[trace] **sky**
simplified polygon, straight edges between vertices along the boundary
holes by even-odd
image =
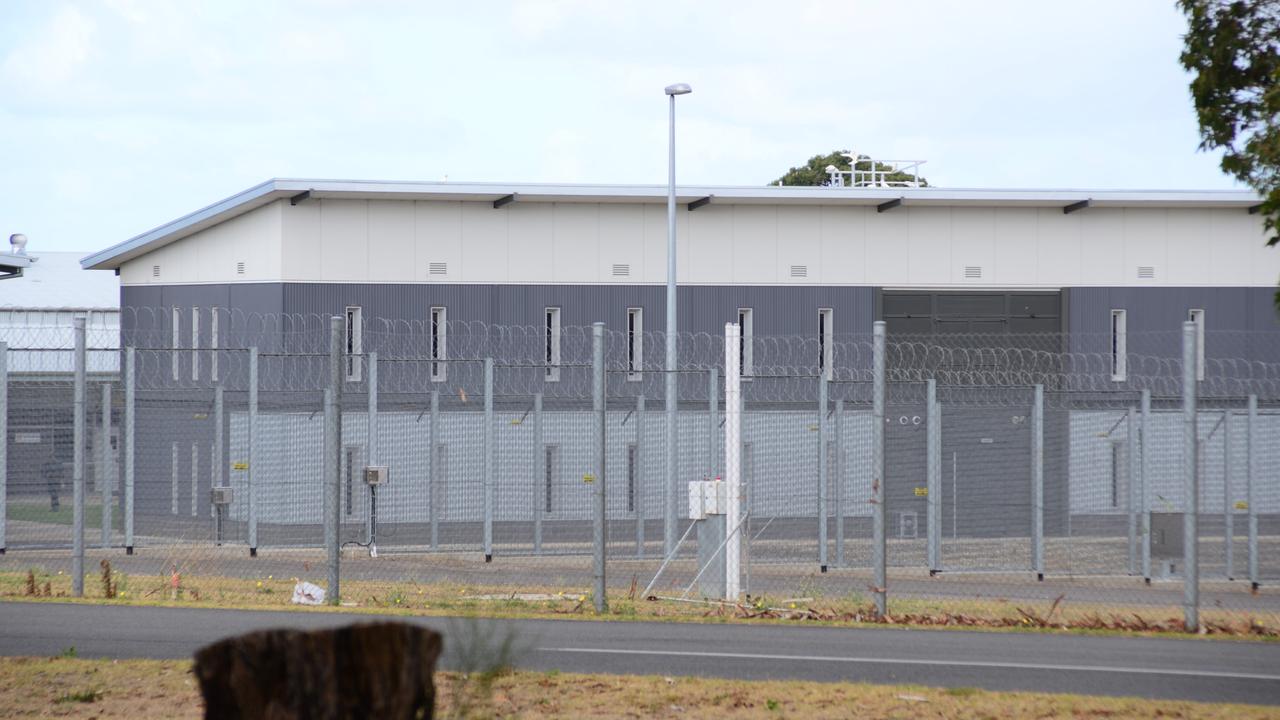
[[[951,187],[1040,188],[1221,189],[1238,187],[1218,169],[1219,154],[1198,152],[1199,134],[1179,56],[1186,25],[1173,0],[1073,0],[1069,2],[910,0],[698,0],[523,0],[460,3],[358,0],[0,0],[0,235],[25,232],[31,250],[97,251],[273,177],[392,180],[665,184],[668,83],[689,82],[695,91],[677,100],[677,166],[680,184],[764,185],[816,154],[847,148],[881,159],[923,159],[930,184]]]

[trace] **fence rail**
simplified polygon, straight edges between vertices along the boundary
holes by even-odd
[[[340,582],[460,582],[516,589],[592,585],[596,601],[636,579],[658,596],[716,595],[724,556],[741,555],[740,590],[753,597],[870,599],[880,615],[899,607],[964,607],[1065,597],[1084,608],[1117,612],[1179,610],[1188,627],[1200,625],[1200,608],[1280,620],[1280,342],[1274,333],[1209,333],[1201,352],[1193,331],[1130,335],[1123,359],[1101,337],[1053,335],[892,336],[748,337],[693,334],[679,337],[675,447],[668,447],[667,378],[654,353],[636,358],[635,347],[662,348],[665,337],[648,332],[644,340],[598,326],[560,329],[551,355],[545,329],[367,320],[361,351],[348,353],[340,318],[226,315],[214,347],[171,347],[170,308],[124,313],[117,342],[78,327],[68,343],[0,350],[0,411],[6,438],[0,462],[0,571],[36,566],[69,571],[82,594],[86,553],[116,557],[116,564],[143,575],[204,575],[228,580],[327,574],[331,600],[341,596]],[[728,469],[741,479],[741,519],[708,535],[704,520],[690,520],[688,482],[721,477]],[[729,424],[723,370],[727,362],[741,367],[737,413]],[[741,429],[736,456],[726,463],[725,424]]]

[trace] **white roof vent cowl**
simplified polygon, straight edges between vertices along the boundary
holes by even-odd
[[[9,240],[14,253],[18,255],[25,255],[26,253],[25,249],[28,242],[28,237],[21,233],[15,233],[10,236]]]

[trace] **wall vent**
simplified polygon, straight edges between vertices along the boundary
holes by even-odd
[[[983,276],[983,270],[981,266],[964,266],[964,277],[967,279],[981,279]]]
[[[630,265],[623,263],[616,263],[612,265],[612,275],[616,277],[630,277]]]
[[[160,277],[161,270],[159,265],[153,265],[152,270],[152,277],[156,277],[156,278]]]
[[[1153,266],[1138,266],[1137,271],[1137,277],[1140,279],[1155,279],[1155,270]]]
[[[448,267],[446,262],[431,262],[429,265],[429,275],[447,275],[448,271]]]
[[[236,270],[237,274],[241,275],[245,274],[245,262],[236,262]]]
[[[790,277],[795,278],[807,278],[807,265],[790,265]]]

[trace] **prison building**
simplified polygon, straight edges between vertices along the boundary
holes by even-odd
[[[515,527],[535,515],[565,521],[590,517],[582,467],[590,458],[582,415],[589,341],[583,329],[598,320],[624,341],[610,348],[627,369],[610,384],[610,442],[610,513],[661,523],[664,478],[663,351],[668,224],[664,187],[275,179],[82,259],[83,268],[117,272],[125,343],[149,348],[138,364],[139,390],[190,390],[189,400],[139,412],[138,512],[207,517],[209,485],[226,483],[245,491],[244,347],[258,347],[261,402],[256,494],[261,523],[319,527],[320,385],[290,396],[288,384],[307,375],[296,356],[325,351],[329,316],[342,317],[349,394],[344,429],[345,516],[357,527],[369,511],[357,470],[374,459],[392,469],[378,518],[404,527],[479,519],[482,370],[476,353],[491,352],[496,361],[496,518]],[[957,349],[1007,348],[1084,361],[1100,399],[1098,410],[1053,408],[1045,414],[1046,532],[1061,533],[1072,525],[1120,528],[1129,505],[1126,445],[1106,439],[1137,394],[1127,394],[1130,357],[1178,357],[1181,323],[1199,323],[1202,357],[1274,362],[1280,330],[1272,298],[1280,270],[1280,253],[1267,248],[1256,194],[1236,191],[966,190],[932,188],[685,187],[676,196],[681,359],[702,370],[681,373],[680,479],[716,476],[721,464],[712,370],[726,321],[743,326],[744,468],[756,515],[812,521],[818,493],[817,376],[827,372],[848,412],[830,428],[829,489],[854,527],[868,518],[870,410],[855,370],[868,368],[871,325],[884,319],[890,338],[913,338]],[[948,508],[941,520],[947,536],[1029,534],[1030,380],[1013,401],[943,408]],[[886,444],[891,536],[924,537],[925,414],[919,384],[890,400]],[[377,459],[368,445],[368,350],[380,349]],[[218,452],[207,432],[212,387],[226,386],[226,445]],[[1164,501],[1176,503],[1177,464],[1155,469]],[[529,427],[535,394],[547,416],[537,448]],[[453,418],[436,429],[433,412]]]

